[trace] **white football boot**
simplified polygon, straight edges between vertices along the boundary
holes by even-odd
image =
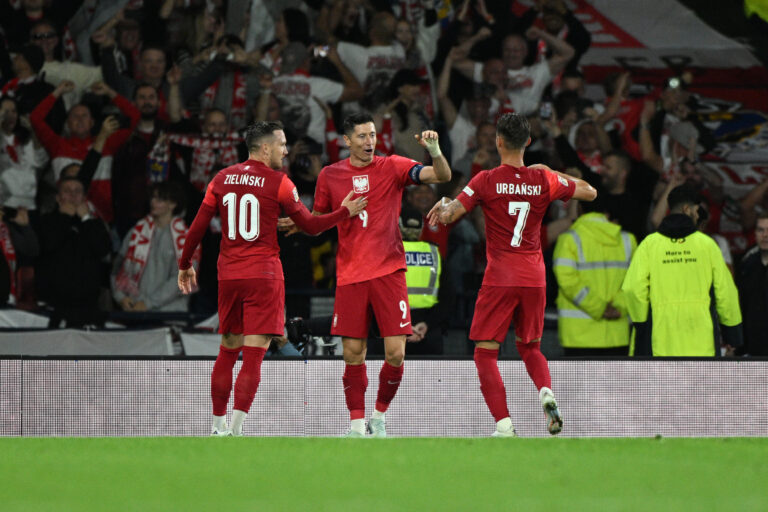
[[[367,425],[367,431],[372,437],[377,438],[387,438],[385,420],[383,417],[381,419],[371,418]]]
[[[558,406],[553,393],[551,389],[544,387],[540,391],[539,396],[542,407],[546,415],[548,421],[547,430],[552,435],[556,435],[561,432],[563,425],[563,419],[559,411]]]
[[[510,418],[508,417],[497,422],[497,426],[496,431],[492,433],[491,437],[517,437],[516,432]]]

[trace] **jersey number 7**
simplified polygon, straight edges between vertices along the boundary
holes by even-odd
[[[524,229],[530,209],[530,203],[526,202],[509,202],[509,208],[508,212],[510,216],[517,215],[517,219],[515,225],[511,242],[511,247],[519,247],[521,243],[522,233]]]
[[[227,235],[230,240],[236,240],[236,227],[241,237],[246,241],[252,241],[258,238],[259,234],[259,201],[254,195],[249,193],[242,195],[238,203],[237,193],[231,192],[223,196],[223,203],[227,208],[228,231]]]

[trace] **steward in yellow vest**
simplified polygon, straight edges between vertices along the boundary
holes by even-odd
[[[628,355],[630,327],[621,286],[637,244],[633,234],[621,230],[620,226],[610,221],[604,211],[604,205],[598,197],[593,203],[584,203],[582,207],[591,211],[582,215],[575,221],[570,230],[560,235],[555,245],[553,267],[559,288],[557,300],[559,338],[567,356],[596,355]]]
[[[717,244],[712,238],[696,229],[699,198],[697,193],[685,184],[671,190],[668,200],[671,213],[661,223],[657,232],[646,237],[638,247],[622,285],[629,314],[637,329],[634,354],[660,356],[713,356],[720,351],[715,339],[711,296],[714,295],[714,304],[721,328],[724,344],[728,349],[742,345],[741,314],[736,287]]]

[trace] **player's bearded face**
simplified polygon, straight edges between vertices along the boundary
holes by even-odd
[[[269,159],[271,168],[277,170],[281,169],[283,166],[283,159],[288,155],[286,138],[284,132],[281,130],[273,132],[275,136],[272,141],[268,146],[270,155]]]
[[[345,135],[345,140],[350,148],[351,159],[366,163],[372,162],[376,145],[376,132],[375,125],[371,122],[355,126],[355,131],[351,137]]]

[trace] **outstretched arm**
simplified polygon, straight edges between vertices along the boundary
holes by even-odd
[[[367,199],[363,197],[359,197],[353,200],[354,191],[350,191],[343,201],[341,206],[332,213],[325,215],[312,215],[303,205],[293,213],[289,215],[299,229],[311,235],[315,235],[332,227],[342,220],[348,217],[353,217],[359,214],[368,204]]]
[[[451,201],[449,197],[444,197],[434,205],[427,215],[427,218],[431,226],[436,226],[438,222],[444,224],[450,224],[456,221],[468,212],[467,211],[462,203],[455,199]]]
[[[311,235],[316,235],[333,227],[342,220],[348,217],[354,217],[358,215],[366,208],[368,203],[366,197],[359,197],[353,200],[354,191],[350,191],[342,202],[341,207],[329,214],[324,214],[313,210],[311,214],[302,206],[289,214],[289,218],[279,218],[277,226],[278,231],[285,232],[285,236],[289,236],[302,231]]]
[[[543,164],[535,164],[527,167],[532,168],[542,168],[559,176],[569,181],[575,182],[575,191],[572,197],[574,199],[584,201],[593,201],[597,196],[597,190],[584,180],[580,179],[558,171],[555,171]]]

